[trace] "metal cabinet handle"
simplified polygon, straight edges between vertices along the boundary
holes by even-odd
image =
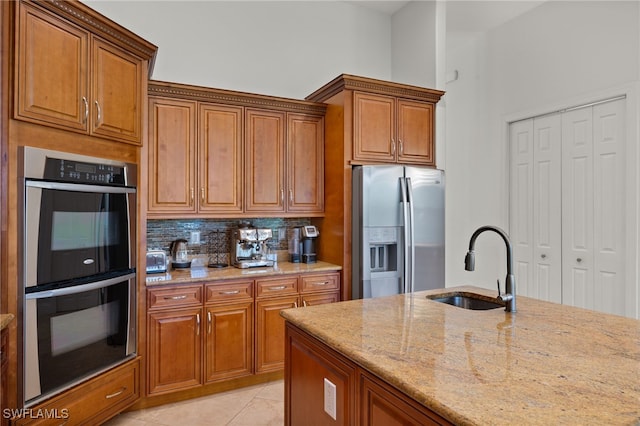
[[[196,335],[200,335],[200,326],[201,322],[199,312],[196,316]]]
[[[211,334],[212,322],[212,316],[210,311],[208,311],[207,314],[208,325],[208,329],[207,333],[210,334]]]
[[[205,189],[203,186],[201,189],[201,201],[204,205],[205,201]]]
[[[298,301],[294,302],[294,308],[298,308],[298,303],[296,302]]]
[[[307,301],[305,300],[303,300],[303,307],[307,307],[308,305]]]
[[[392,155],[395,155],[396,149],[395,142],[392,138],[391,141],[391,151]]]
[[[97,123],[100,123],[101,121],[101,109],[98,101],[96,100],[95,99],[94,103],[97,109]]]
[[[166,300],[178,300],[185,299],[188,297],[185,295],[182,295],[178,296],[167,296],[163,298]]]
[[[239,290],[234,290],[232,291],[220,291],[219,294],[222,295],[232,295],[239,294]]]
[[[194,187],[190,188],[190,205],[193,205],[195,194],[194,188],[192,188]]]
[[[83,96],[82,99],[83,102],[85,107],[85,111],[83,123],[86,123],[88,119],[89,111],[89,107],[87,98]]]
[[[293,192],[290,188],[289,193],[289,199],[292,204],[293,202]]]
[[[126,387],[122,387],[119,391],[116,392],[105,396],[106,399],[110,399],[119,395],[123,393],[127,389]]]
[[[280,190],[281,194],[281,202],[284,203],[284,190],[282,189]]]
[[[323,282],[316,282],[311,285],[315,286],[324,286],[329,284],[328,280]]]
[[[402,155],[403,155],[403,144],[401,140],[398,141],[399,149],[399,154]]]
[[[270,287],[266,288],[271,291],[276,291],[283,290],[287,287],[283,285],[282,286]]]

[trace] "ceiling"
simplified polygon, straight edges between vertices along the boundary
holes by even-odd
[[[447,31],[454,32],[483,32],[496,27],[518,16],[545,2],[543,1],[515,0],[445,0],[447,4],[446,12],[447,22]],[[379,11],[389,15],[392,15],[411,1],[357,1],[346,1],[346,2],[355,5]]]

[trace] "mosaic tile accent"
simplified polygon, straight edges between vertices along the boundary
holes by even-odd
[[[229,259],[229,254],[232,230],[238,227],[241,221],[249,221],[253,227],[272,229],[273,237],[270,243],[270,247],[275,250],[288,250],[288,235],[293,228],[311,224],[309,218],[257,218],[253,219],[157,219],[147,220],[147,249],[162,249],[168,252],[172,241],[183,238],[189,240],[191,231],[201,231],[201,245],[188,244],[188,254],[192,256],[206,255],[211,256],[217,254],[221,263],[227,263]]]

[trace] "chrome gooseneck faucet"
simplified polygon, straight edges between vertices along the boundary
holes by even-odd
[[[475,255],[474,250],[475,242],[478,236],[485,231],[492,231],[498,233],[502,238],[506,245],[507,265],[507,270],[505,290],[505,294],[500,294],[500,287],[498,281],[498,299],[505,302],[505,310],[508,312],[516,312],[516,288],[515,277],[513,273],[512,247],[508,236],[504,230],[494,226],[482,226],[475,231],[472,235],[469,244],[469,248],[465,258],[465,270],[472,271],[475,269]]]

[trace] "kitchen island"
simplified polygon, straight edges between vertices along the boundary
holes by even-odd
[[[507,313],[501,308],[483,311],[464,309],[427,299],[427,295],[457,291],[468,291],[494,297],[496,292],[474,287],[456,287],[380,298],[348,301],[335,304],[282,311],[287,324],[285,383],[286,424],[298,424],[299,414],[326,424],[375,424],[376,417],[386,423],[402,415],[409,423],[498,424],[625,424],[640,425],[640,321],[519,296],[517,313]]]

